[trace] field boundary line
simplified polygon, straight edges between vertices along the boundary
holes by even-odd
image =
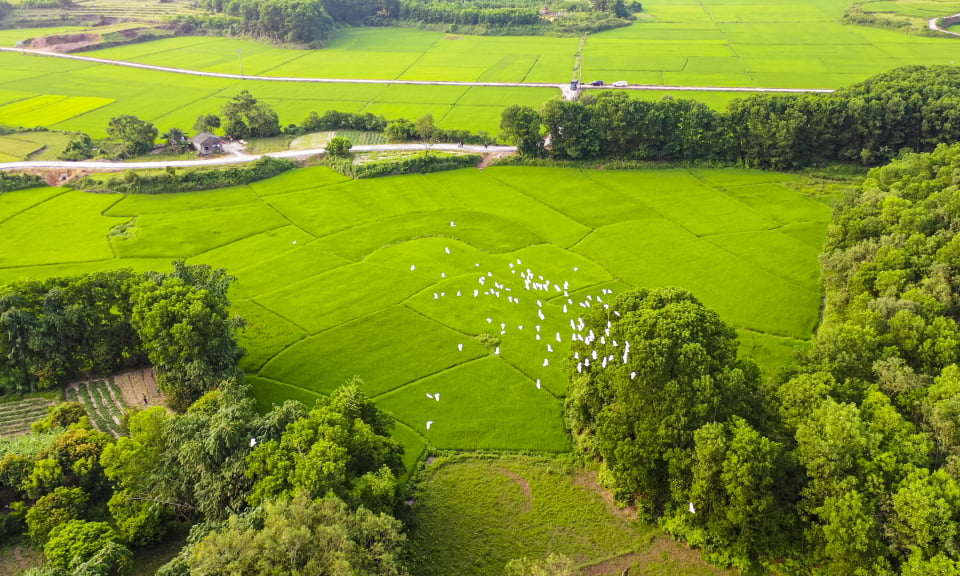
[[[265,380],[269,382],[283,385],[288,386],[302,390],[309,393],[324,397],[328,397],[330,395],[316,390],[309,389],[303,386],[296,384],[279,380],[272,378],[262,376],[258,373],[254,373],[253,376],[260,379]]]
[[[765,336],[769,336],[782,339],[794,341],[800,343],[810,343],[812,338],[812,334],[810,339],[805,339],[797,338],[793,336],[785,336],[742,326],[735,326],[735,328],[743,331]]]
[[[58,197],[72,190],[63,190],[59,193],[39,201],[12,214],[5,218],[0,221],[0,225],[12,219],[13,218],[41,205],[46,202]]]
[[[239,80],[252,80],[282,82],[380,84],[439,85],[469,86],[518,87],[543,87],[563,89],[567,83],[488,82],[472,81],[445,81],[382,79],[355,79],[303,77],[254,76],[202,71],[125,61],[57,53],[28,49],[5,47],[0,47],[0,51],[11,52],[76,60],[96,64],[120,66],[180,74]],[[637,84],[624,88],[636,90],[683,91],[756,92],[793,93],[833,93],[834,89],[810,88],[782,88],[660,85]],[[615,89],[611,86],[589,88],[598,90]]]
[[[532,201],[569,219],[593,231],[595,228],[558,209],[553,207],[538,199],[528,194],[522,190],[498,178],[495,174],[491,174],[492,177],[500,183],[510,189],[518,193]]]
[[[400,392],[402,389],[426,379],[433,377],[466,365],[480,361],[492,356],[492,355],[488,353],[475,358],[473,358],[424,376],[403,384],[399,386],[383,392],[375,396],[370,396],[371,400],[378,400],[390,395]]]

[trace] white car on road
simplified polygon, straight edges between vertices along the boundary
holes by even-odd
[[[613,83],[612,86],[617,87],[625,87],[629,86],[629,82],[622,80]]]

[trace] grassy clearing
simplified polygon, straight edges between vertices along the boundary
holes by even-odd
[[[561,407],[569,378],[560,370],[574,324],[586,306],[603,306],[617,292],[636,286],[679,285],[689,289],[740,331],[743,350],[772,375],[810,335],[820,309],[816,259],[830,213],[820,193],[790,175],[739,170],[588,171],[514,167],[350,181],[324,168],[298,169],[250,186],[192,193],[129,197],[46,189],[0,195],[0,281],[119,268],[167,270],[173,257],[226,268],[239,280],[231,291],[234,312],[249,320],[240,342],[249,351],[242,361],[262,408],[292,397],[310,402],[355,375],[363,378],[367,391],[397,416],[412,440],[442,448],[565,451],[569,442],[562,428]],[[133,222],[128,234],[107,238],[113,226]],[[441,402],[426,396],[440,392]]]
[[[560,553],[572,558],[580,566],[608,566],[610,570],[589,569],[591,574],[620,574],[633,563],[639,564],[630,574],[687,574],[710,575],[725,573],[705,565],[696,553],[687,553],[653,527],[638,524],[612,508],[599,492],[591,474],[561,461],[517,456],[500,457],[458,456],[439,459],[425,470],[416,491],[412,522],[411,543],[412,574],[419,576],[458,574],[464,576],[500,574],[508,561],[518,557],[542,558],[551,553]],[[602,562],[619,556],[622,561]],[[661,571],[669,564],[673,572]]]

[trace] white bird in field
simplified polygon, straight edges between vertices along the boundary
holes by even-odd
[[[523,329],[523,325],[518,325],[518,330],[522,331]]]
[[[618,317],[620,317],[621,316],[619,312],[620,311],[616,311],[612,312]]]
[[[480,263],[475,263],[475,267],[480,267]]]
[[[631,380],[635,379],[636,375],[636,372],[634,371],[635,372],[631,372],[630,377]]]
[[[488,317],[487,319],[486,317],[486,320],[488,324],[492,323],[492,319]]]
[[[570,320],[571,330],[573,331],[577,331],[576,324],[572,318]]]
[[[458,346],[458,351],[461,351],[462,353],[463,348],[463,344],[461,343],[459,343]]]
[[[578,272],[579,268],[577,267],[573,267],[573,271],[576,272]]]
[[[438,293],[434,293],[433,295],[435,300],[438,299],[439,299],[439,297]]]
[[[696,512],[694,505],[692,502],[689,502],[689,506],[688,509],[691,514],[695,514]]]
[[[604,368],[604,370],[607,366],[607,361],[608,363],[607,357],[604,357],[602,360],[602,368]]]
[[[541,380],[539,379],[536,380],[536,385],[537,389],[541,389]]]
[[[577,366],[577,369],[578,373],[582,373],[583,365],[582,361],[581,363],[580,361]]]
[[[480,285],[484,285],[485,283],[485,277],[481,276],[482,277],[479,277],[478,281]]]
[[[441,278],[445,278],[446,277],[444,272],[441,272]]]
[[[557,332],[556,335],[556,341],[558,342],[562,342],[561,336],[559,332]]]
[[[580,358],[579,352],[575,352],[574,356],[574,360],[575,359],[579,360]]]
[[[541,340],[540,334],[536,334],[536,339],[537,341]]]
[[[449,248],[450,247],[445,247],[445,250],[446,254],[451,254],[451,252]]]
[[[450,223],[450,227],[456,227],[456,225],[454,221],[451,221]]]
[[[297,243],[297,241],[295,240],[291,243],[294,245],[298,244]]]
[[[501,329],[505,329],[506,325],[505,323],[501,323]]]
[[[461,291],[457,291],[457,295],[459,298],[462,294],[461,293]]]
[[[538,309],[538,315],[541,320],[544,320],[545,318],[545,317],[542,311]]]
[[[563,313],[568,313],[568,309],[567,304],[564,304],[563,307]]]
[[[493,276],[492,272],[487,271],[487,276],[492,277],[493,277]]]
[[[430,430],[431,426],[433,423],[433,421],[427,421],[426,424],[426,429],[429,430]]]
[[[495,349],[495,355],[499,355],[500,353],[500,348],[498,345]]]
[[[598,356],[596,350],[592,350],[591,352],[591,356],[593,360],[597,360]]]
[[[426,396],[431,399],[435,399],[434,398],[433,394],[427,393],[426,392]]]
[[[411,265],[410,271],[414,271],[416,270],[416,266],[415,265]]]
[[[618,342],[616,340],[612,340],[612,343],[613,347],[618,347]]]
[[[543,367],[545,367],[549,366],[549,360],[545,358],[543,362]]]
[[[445,297],[445,292],[441,292],[440,296],[443,297]]]
[[[587,300],[590,301],[592,300],[592,296],[588,294],[586,297]]]
[[[517,259],[516,262],[518,265],[522,265],[522,263],[520,259]]]
[[[549,344],[547,344],[547,351],[551,353],[553,352],[552,346]]]
[[[476,289],[474,291],[474,297],[478,297],[479,293],[479,291],[480,290]]]
[[[605,310],[608,310],[609,308],[609,304],[605,303],[604,302],[603,306]]]
[[[500,335],[505,335],[506,333],[506,331],[505,330],[501,330]]]
[[[543,307],[541,300],[538,299],[536,302],[537,306],[541,308]]]
[[[623,352],[622,361],[623,364],[627,364],[628,362],[628,351]]]
[[[515,268],[514,267],[514,264],[511,262],[509,263],[508,264],[511,269]]]
[[[539,333],[541,329],[541,325],[536,325],[535,327],[537,332]]]
[[[435,393],[435,400],[439,402],[440,400],[440,393],[438,392],[439,393]]]
[[[250,439],[250,447],[252,448],[256,446],[257,442],[256,438],[255,437]]]

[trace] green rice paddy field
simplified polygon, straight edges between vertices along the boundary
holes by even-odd
[[[582,80],[628,81],[635,84],[736,87],[838,88],[893,68],[910,64],[950,64],[960,60],[960,38],[931,38],[875,28],[841,25],[839,19],[848,5],[847,0],[805,0],[787,3],[771,0],[658,0],[646,4],[635,25],[589,36],[582,50]],[[527,88],[288,83],[196,77],[9,53],[0,54],[0,124],[38,125],[67,130],[81,130],[100,138],[110,118],[129,113],[154,122],[162,133],[173,126],[189,130],[198,115],[218,111],[225,101],[245,88],[277,109],[283,124],[298,123],[311,111],[366,112],[413,119],[430,112],[441,127],[498,133],[501,110],[510,103],[537,106],[560,92],[550,88]],[[93,56],[213,72],[241,73],[256,75],[401,80],[437,80],[566,83],[572,76],[579,44],[578,38],[463,36],[400,28],[342,29],[328,47],[321,50],[285,49],[243,40],[209,37],[178,37],[93,51]],[[720,109],[739,94],[711,92],[631,92],[638,98],[684,97],[698,99]],[[897,10],[954,13],[956,2],[898,2],[887,2]],[[11,46],[27,37],[80,29],[51,29],[0,30],[0,44]]]
[[[174,258],[226,268],[239,279],[232,293],[235,311],[250,322],[241,339],[248,352],[242,363],[263,406],[292,397],[309,402],[356,375],[363,379],[366,392],[399,419],[398,435],[414,459],[427,441],[438,448],[566,451],[569,447],[560,416],[568,379],[561,370],[574,322],[586,306],[602,306],[627,287],[685,286],[739,330],[743,350],[771,373],[811,336],[819,311],[818,254],[832,209],[795,189],[792,175],[738,170],[583,171],[574,169],[506,167],[351,181],[325,168],[300,169],[252,185],[202,192],[126,197],[52,188],[7,193],[0,196],[0,281],[119,268],[166,269]],[[128,227],[125,234],[110,234],[115,227]]]

